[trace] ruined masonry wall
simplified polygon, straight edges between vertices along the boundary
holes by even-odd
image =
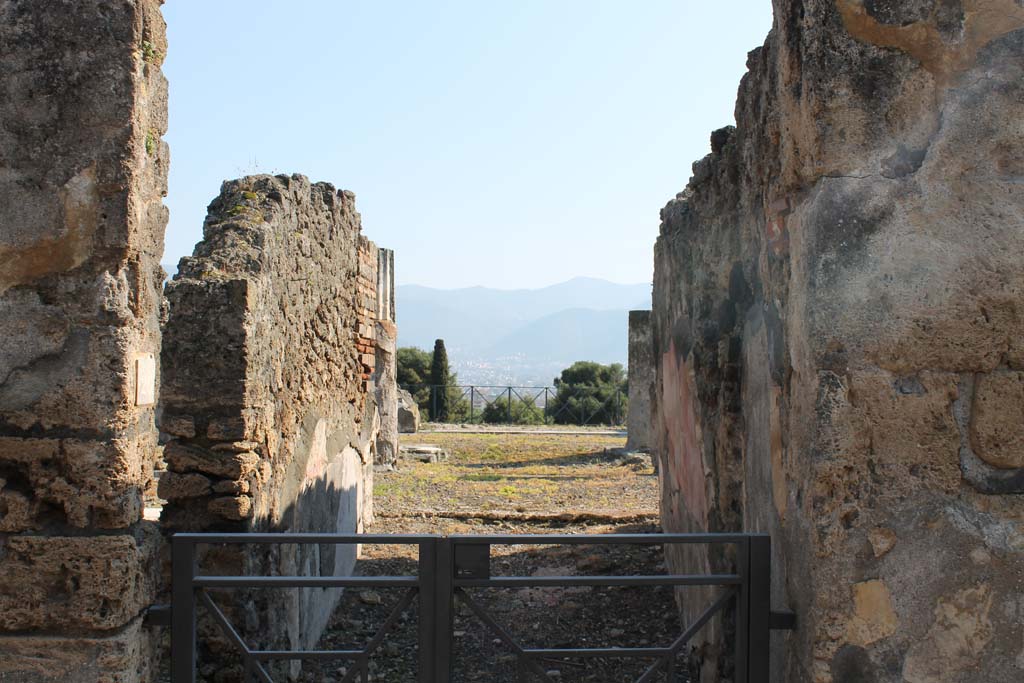
[[[170,311],[164,333],[160,428],[171,439],[163,449],[168,470],[161,478],[158,494],[168,501],[160,518],[165,532],[215,530],[355,533],[372,517],[372,475],[376,443],[383,437],[374,381],[377,370],[376,327],[394,323],[377,319],[378,248],[363,236],[353,194],[298,176],[255,176],[228,182],[210,206],[202,240],[165,289]],[[241,608],[247,636],[266,647],[313,648],[339,593],[312,589],[249,595]],[[259,547],[234,556],[224,551],[205,561],[226,571],[341,575],[351,573],[356,558],[353,546]]]
[[[1024,418],[1024,192],[1024,6],[1013,0],[776,0],[774,28],[763,48],[751,52],[736,106],[737,127],[714,132],[711,155],[696,163],[688,188],[665,207],[656,252],[653,326],[657,368],[654,437],[662,464],[664,526],[669,531],[749,529],[773,533],[775,607],[793,607],[801,620],[797,633],[773,635],[773,680],[789,683],[948,683],[1020,681],[1024,673]],[[677,550],[670,562],[682,572],[729,567],[730,557],[695,546]],[[713,639],[705,647],[704,681],[728,675],[728,659],[716,656]]]
[[[159,263],[167,217],[163,204],[169,151],[161,139],[166,129],[166,82],[159,69],[166,49],[159,0],[111,1],[0,0],[0,239],[0,679],[23,681],[99,681],[121,683],[149,680],[156,664],[149,631],[142,627],[142,612],[153,600],[157,584],[159,533],[141,519],[143,494],[150,484],[158,444],[154,421],[162,273]]]
[[[650,448],[651,402],[654,380],[653,338],[651,332],[651,311],[636,310],[629,313],[628,347],[628,387],[629,393],[627,427],[627,449],[638,450]]]

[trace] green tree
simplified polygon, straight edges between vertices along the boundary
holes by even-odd
[[[421,411],[428,412],[430,400],[430,379],[432,356],[430,352],[414,347],[402,347],[397,350],[396,358],[397,370],[396,374],[397,384],[410,392]]]
[[[626,372],[621,364],[605,365],[589,361],[579,361],[562,371],[561,376],[555,379],[556,394],[548,403],[548,417],[558,424],[620,424],[625,418],[628,393]]]
[[[447,353],[443,339],[437,339],[435,343],[431,365],[430,382],[433,395],[430,402],[429,411],[430,420],[436,422],[444,422],[449,420],[450,414],[449,408],[450,400],[450,394],[449,387],[453,381],[450,374]]]
[[[511,404],[511,424],[544,424],[544,411],[532,400],[513,397]],[[495,424],[509,423],[509,399],[507,395],[498,398],[484,407],[482,414],[482,421],[486,423]]]

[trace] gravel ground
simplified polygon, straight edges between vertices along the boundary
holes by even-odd
[[[577,587],[559,588],[470,589],[470,596],[525,648],[620,647],[665,646],[682,632],[670,587]],[[660,547],[591,545],[569,546],[493,546],[492,550],[492,574],[514,576],[621,574],[656,574],[665,572]],[[484,682],[544,681],[539,675],[517,678],[516,659],[511,649],[466,606],[459,604],[453,627],[453,683]],[[360,648],[371,639],[403,594],[403,588],[347,592],[320,646],[331,649]],[[655,526],[504,524],[469,522],[411,520],[400,525],[373,529],[377,532],[484,534],[564,534],[657,533]],[[370,665],[370,680],[394,683],[415,682],[417,667],[417,611],[414,605],[405,611],[397,627],[388,634]],[[546,660],[541,663],[549,678],[562,682],[635,682],[653,661],[618,659]],[[407,575],[416,573],[415,550],[392,546],[364,546],[363,575]],[[305,681],[341,681],[346,670],[343,666],[305,666]],[[674,683],[690,680],[684,676],[685,657],[680,657]],[[666,677],[661,674],[652,680],[666,683]]]

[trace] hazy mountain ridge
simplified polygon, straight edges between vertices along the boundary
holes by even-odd
[[[453,369],[459,373],[460,381],[470,383],[550,383],[556,371],[577,360],[627,363],[628,310],[650,307],[651,286],[647,284],[624,285],[591,278],[577,278],[563,283],[536,289],[501,290],[482,287],[444,290],[414,285],[400,285],[395,289],[400,346],[415,346],[429,350],[437,338],[445,339]]]

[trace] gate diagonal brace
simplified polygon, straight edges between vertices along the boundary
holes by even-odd
[[[555,683],[543,668],[527,655],[523,647],[518,644],[510,633],[499,624],[461,588],[457,588],[454,595],[460,600],[497,636],[516,654],[518,661],[544,680]]]

